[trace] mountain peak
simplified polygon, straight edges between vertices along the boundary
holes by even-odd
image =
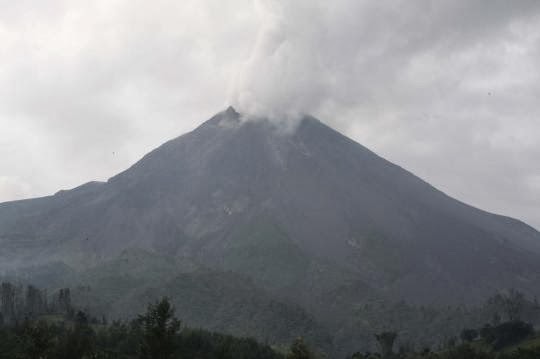
[[[17,259],[31,258],[42,262],[69,258],[74,264],[85,258],[108,258],[130,247],[191,258],[211,267],[246,273],[259,280],[286,285],[302,282],[312,263],[322,260],[337,268],[344,268],[372,287],[384,287],[390,294],[410,300],[429,301],[458,301],[460,293],[469,292],[471,297],[481,298],[494,289],[522,283],[515,278],[525,278],[532,283],[540,283],[540,267],[536,256],[540,234],[527,227],[467,206],[446,196],[415,176],[383,159],[347,137],[307,114],[296,122],[283,122],[266,118],[249,118],[229,106],[193,131],[169,141],[150,153],[130,168],[103,184],[93,184],[36,202],[30,201],[0,207],[0,245],[7,249],[0,254],[0,267]],[[288,283],[272,278],[290,278]]]
[[[230,117],[238,117],[239,115],[239,114],[235,109],[233,106],[228,106],[226,110],[222,112],[227,116]]]
[[[216,127],[216,126],[228,128],[231,127],[235,127],[240,124],[241,118],[241,114],[236,111],[231,105],[224,110],[218,113],[213,116],[208,120],[202,123],[197,129],[202,129],[210,127]]]

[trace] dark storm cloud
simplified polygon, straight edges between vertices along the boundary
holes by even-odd
[[[540,68],[540,1],[358,1],[354,0],[242,1],[92,1],[0,1],[0,154],[0,200],[46,194],[96,178],[105,179],[132,163],[151,148],[191,128],[230,102],[244,112],[293,119],[299,113],[310,112],[391,160],[407,168],[453,196],[486,209],[518,217],[540,228],[540,147],[537,143],[540,136]]]

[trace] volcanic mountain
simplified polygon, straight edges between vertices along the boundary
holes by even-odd
[[[241,275],[265,290],[309,308],[326,308],[332,317],[332,310],[346,310],[338,301],[352,303],[368,296],[402,298],[412,302],[435,303],[476,302],[501,289],[513,287],[531,294],[540,294],[540,233],[518,220],[485,212],[451,198],[409,172],[389,162],[310,116],[304,117],[293,131],[266,119],[247,119],[229,107],[192,131],[168,142],[151,152],[130,168],[105,182],[93,182],[47,197],[0,204],[0,270],[60,263],[76,271],[99,267],[133,249],[173,259],[182,265]]]
[[[235,269],[256,275],[256,280],[276,280],[273,286],[280,287],[295,279],[297,274],[315,261],[325,265],[339,267],[374,287],[407,289],[407,285],[434,287],[431,281],[441,283],[435,287],[467,289],[468,295],[511,285],[530,287],[540,276],[540,233],[516,220],[484,212],[452,199],[403,169],[389,162],[311,117],[305,117],[294,132],[289,133],[267,120],[244,120],[232,107],[190,132],[166,143],[150,153],[130,168],[104,183],[94,182],[47,197],[0,204],[0,237],[2,264],[37,263],[60,259],[71,265],[87,265],[118,254],[126,248],[138,248],[193,259],[217,268],[240,267]]]

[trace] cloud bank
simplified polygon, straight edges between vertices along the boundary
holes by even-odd
[[[307,111],[391,160],[417,174],[449,194],[484,209],[518,217],[540,228],[540,119],[540,2],[533,0],[426,1],[300,0],[243,0],[129,1],[125,0],[67,1],[0,1],[0,201],[48,194],[94,179],[104,180],[131,164],[155,146],[190,129],[230,103],[245,113],[291,119]]]

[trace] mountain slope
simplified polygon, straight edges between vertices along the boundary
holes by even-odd
[[[120,256],[83,271],[77,280],[71,283],[73,301],[76,307],[88,308],[90,312],[99,315],[103,314],[112,319],[126,319],[135,317],[138,313],[143,312],[148,304],[167,296],[175,306],[177,314],[187,326],[209,329],[244,337],[254,337],[272,344],[287,345],[297,337],[302,336],[314,347],[326,350],[331,349],[331,337],[324,326],[319,323],[301,307],[273,296],[242,275],[193,267],[184,263],[178,263],[174,258],[161,256],[139,250],[123,251]]]
[[[350,300],[359,300],[367,292],[421,302],[476,301],[502,288],[515,287],[538,295],[540,272],[540,234],[521,222],[481,211],[453,199],[401,168],[389,162],[311,117],[305,117],[293,133],[286,132],[268,120],[246,120],[230,107],[193,131],[168,142],[147,155],[132,167],[104,183],[95,182],[45,198],[0,204],[0,260],[4,267],[61,260],[76,267],[90,266],[117,255],[127,248],[138,248],[188,259],[217,270],[232,270],[249,276],[273,292],[290,297],[306,305],[315,305],[324,294],[357,282],[364,289]]]

